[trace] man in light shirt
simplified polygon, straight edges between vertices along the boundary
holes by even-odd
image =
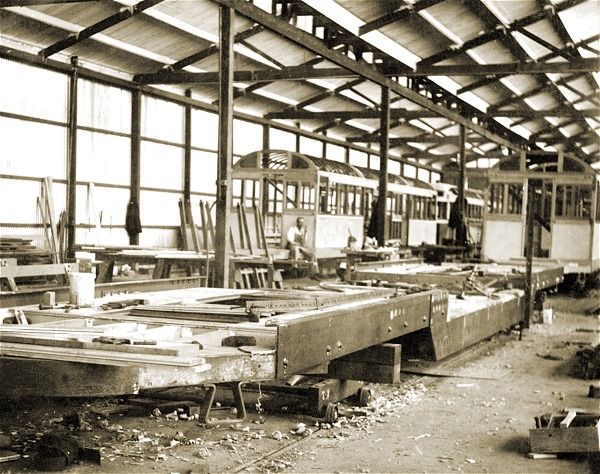
[[[316,257],[313,251],[306,246],[307,234],[307,229],[304,218],[298,217],[296,221],[296,225],[290,228],[287,233],[287,247],[290,251],[290,255],[293,260],[298,260],[305,259],[313,264],[313,269],[317,269]]]

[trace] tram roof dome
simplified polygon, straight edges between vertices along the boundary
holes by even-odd
[[[359,177],[363,177],[362,173],[355,167],[349,164],[311,156],[296,152],[285,150],[260,150],[248,154],[239,159],[235,166],[241,168],[266,169],[282,170],[287,169],[308,169],[312,168],[322,171]]]

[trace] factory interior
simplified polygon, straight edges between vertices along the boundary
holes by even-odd
[[[600,473],[600,2],[596,0],[0,0],[0,369],[0,472],[133,473]]]

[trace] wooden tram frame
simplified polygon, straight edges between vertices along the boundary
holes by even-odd
[[[373,199],[377,195],[379,183],[376,176],[377,172],[347,164],[290,151],[289,150],[257,150],[237,160],[232,170],[233,192],[233,203],[247,208],[258,207],[262,212],[266,233],[283,248],[286,244],[286,232],[295,222],[298,217],[304,217],[309,230],[307,246],[314,248],[318,259],[343,257],[341,249],[347,247],[349,237],[354,237],[359,244],[364,240],[366,224],[371,215]],[[390,176],[386,205],[388,220],[386,232],[389,242],[399,242],[405,245],[419,245],[423,243],[435,243],[435,221],[434,217],[435,191],[428,183],[397,176]],[[238,212],[234,206],[232,225],[234,240],[241,231],[235,216]],[[414,210],[406,196],[424,200]],[[408,217],[418,211],[418,215],[415,220]]]
[[[482,240],[482,258],[499,262],[512,262],[525,259],[530,237],[526,231],[528,200],[531,196],[536,196],[534,203],[532,246],[533,257],[536,262],[548,262],[564,265],[566,274],[587,274],[600,269],[600,174],[588,164],[578,158],[563,153],[535,152],[524,152],[501,160],[489,170],[486,200],[489,204],[485,210]]]

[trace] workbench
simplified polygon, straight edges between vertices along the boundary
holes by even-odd
[[[97,271],[96,283],[107,283],[112,281],[115,265],[124,263],[131,264],[153,265],[152,279],[163,279],[170,278],[173,267],[176,266],[186,269],[188,276],[192,276],[193,272],[196,271],[201,279],[206,279],[208,274],[211,260],[214,259],[214,254],[203,252],[172,250],[131,249],[129,250],[113,250],[95,251],[96,257],[100,262]]]

